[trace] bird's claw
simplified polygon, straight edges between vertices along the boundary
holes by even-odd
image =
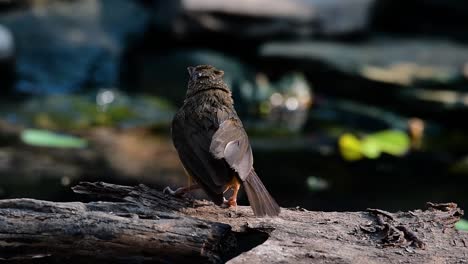
[[[168,185],[163,191],[164,194],[168,194],[173,196],[176,197],[185,197],[183,196],[187,194],[187,189],[185,188],[179,188],[174,191]]]
[[[168,186],[164,188],[163,192],[164,194],[168,194],[174,196],[176,195],[176,191],[174,191]]]
[[[225,199],[224,198],[223,204],[220,206],[223,208],[237,208],[237,204],[236,200],[232,199],[227,200]]]

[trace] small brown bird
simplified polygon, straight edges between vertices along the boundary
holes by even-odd
[[[244,187],[255,216],[277,216],[280,212],[280,208],[271,196],[257,175],[253,167],[253,156],[248,137],[234,108],[231,92],[223,80],[224,72],[209,65],[200,65],[195,67],[188,67],[190,77],[185,100],[183,105],[176,114],[172,123],[172,138],[180,158],[188,174],[196,181],[195,185],[180,188],[174,191],[167,187],[165,191],[175,195],[181,195],[194,189],[202,188],[216,204],[228,207],[237,206],[237,196],[241,183]],[[223,195],[228,189],[233,189],[233,194],[227,201]]]

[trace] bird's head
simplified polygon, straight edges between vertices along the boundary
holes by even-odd
[[[224,71],[218,69],[210,65],[199,65],[194,67],[189,67],[187,68],[189,75],[188,88],[187,93],[187,97],[202,90],[215,89],[221,89],[229,91],[229,89],[225,83],[223,79]]]

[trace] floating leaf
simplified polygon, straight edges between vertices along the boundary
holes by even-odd
[[[379,157],[382,151],[380,146],[379,141],[371,137],[367,137],[362,140],[361,149],[361,153],[367,158],[371,159],[375,159]]]
[[[77,137],[66,135],[56,133],[45,130],[29,129],[25,129],[21,134],[21,140],[26,144],[34,146],[48,147],[63,148],[83,148],[87,146],[87,141],[83,139]]]
[[[398,156],[404,155],[409,149],[411,143],[409,137],[405,132],[397,130],[386,130],[384,131],[378,132],[367,136],[364,140],[370,140],[377,144],[380,151],[391,155]]]
[[[345,160],[352,161],[358,160],[362,158],[361,149],[361,143],[359,139],[353,135],[348,133],[344,133],[339,139],[339,148],[342,155]]]
[[[462,219],[460,220],[455,224],[455,228],[458,230],[464,231],[468,231],[468,220]]]
[[[369,134],[360,140],[352,134],[346,133],[339,138],[339,145],[340,151],[345,160],[352,161],[358,160],[364,157],[371,159],[375,159],[379,157],[381,153],[385,153],[396,156],[402,156],[409,150],[411,142],[407,134],[398,130],[385,130],[380,132]]]

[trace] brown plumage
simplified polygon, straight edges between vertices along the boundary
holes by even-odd
[[[202,65],[188,68],[190,77],[186,97],[183,105],[175,115],[172,125],[172,138],[180,158],[188,174],[197,182],[196,186],[181,188],[174,192],[168,189],[171,193],[178,194],[184,193],[198,187],[202,188],[216,204],[221,205],[236,206],[237,193],[241,184],[244,186],[251,206],[256,216],[275,216],[279,214],[280,208],[268,192],[253,168],[253,157],[248,137],[234,108],[230,90],[224,82],[223,77],[224,72],[208,65]],[[230,199],[225,202],[223,194],[227,189],[233,189],[234,193]]]

